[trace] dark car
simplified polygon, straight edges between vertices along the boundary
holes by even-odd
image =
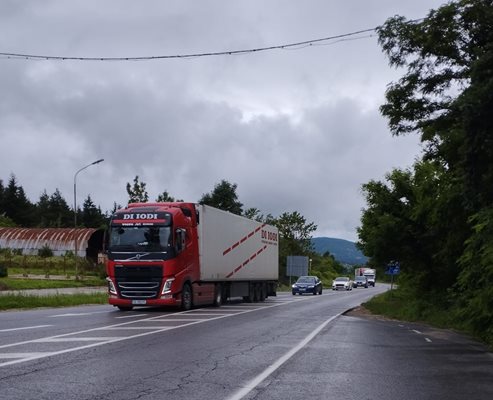
[[[368,281],[366,276],[356,276],[353,282],[353,288],[361,287],[368,288]]]
[[[297,294],[301,295],[305,293],[312,293],[313,295],[320,294],[321,296],[323,288],[321,280],[315,276],[302,276],[298,278],[297,282],[292,285],[292,293],[293,295]]]

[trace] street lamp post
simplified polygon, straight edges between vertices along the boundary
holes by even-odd
[[[89,167],[93,165],[95,165],[104,161],[104,159],[100,159],[98,160],[93,162],[79,169],[74,175],[74,231],[75,241],[74,239],[75,247],[75,279],[77,280],[79,279],[78,272],[78,239],[76,230],[77,228],[77,205],[76,186],[76,182],[77,176],[80,172]]]

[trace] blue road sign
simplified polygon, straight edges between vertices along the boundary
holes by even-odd
[[[388,265],[386,270],[385,273],[385,274],[390,275],[398,275],[400,272],[400,267],[399,263],[393,263]]]

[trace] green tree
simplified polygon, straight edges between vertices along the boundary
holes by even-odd
[[[466,248],[459,262],[462,267],[455,290],[456,300],[458,307],[458,318],[467,323],[466,326],[489,343],[493,343],[493,287],[491,283],[493,279],[493,207],[485,210],[470,218],[474,231],[466,243]]]
[[[4,213],[4,195],[5,189],[3,183],[3,182],[0,178],[0,214]]]
[[[110,212],[110,215],[112,215],[118,210],[119,210],[123,208],[120,204],[118,204],[115,202],[113,202],[113,206]]]
[[[372,181],[362,186],[367,205],[362,214],[362,223],[358,230],[360,242],[359,246],[367,256],[371,257],[371,263],[374,267],[381,268],[385,266],[392,260],[399,260],[402,272],[408,277],[403,283],[420,296],[428,294],[433,297],[443,297],[443,293],[454,283],[458,273],[456,263],[461,251],[461,243],[467,230],[465,225],[460,226],[461,216],[460,198],[448,181],[448,176],[440,166],[435,163],[422,161],[415,164],[413,170],[396,170],[386,175],[386,182]],[[436,276],[440,276],[441,285],[436,285]]]
[[[57,187],[53,194],[49,197],[47,207],[47,211],[45,216],[47,223],[47,227],[58,228],[69,227],[73,227],[73,221],[74,217],[73,212],[68,205],[68,204]]]
[[[308,223],[305,218],[300,213],[295,211],[290,213],[286,212],[269,222],[278,228],[279,232],[279,252],[280,280],[285,279],[286,273],[286,262],[287,256],[309,256],[314,251],[311,242],[312,234],[318,227],[312,222]]]
[[[393,171],[387,178],[387,184],[371,182],[363,187],[368,206],[363,213],[359,234],[362,247],[376,262],[383,262],[387,258],[401,258],[404,272],[400,279],[400,285],[412,282],[416,285],[415,300],[433,296],[427,305],[447,309],[456,306],[465,325],[470,324],[478,332],[491,325],[493,309],[481,290],[475,288],[476,283],[468,282],[482,274],[489,277],[493,250],[488,224],[492,221],[493,195],[493,72],[493,2],[489,0],[460,0],[447,3],[436,10],[432,10],[424,20],[409,21],[399,16],[390,19],[378,29],[379,41],[392,66],[402,68],[406,71],[399,81],[391,84],[386,93],[386,102],[381,108],[382,114],[388,118],[390,129],[395,136],[417,131],[424,145],[423,159],[416,163],[412,171]],[[440,277],[440,286],[432,284]]]
[[[11,219],[13,221],[19,226],[30,227],[35,225],[35,215],[34,213],[35,209],[33,204],[29,200],[25,194],[23,187],[19,185],[14,174],[11,174],[8,184],[2,191],[2,209],[0,209],[0,214]]]
[[[286,212],[280,215],[274,222],[275,226],[279,229],[279,233],[282,238],[290,243],[293,249],[296,249],[300,255],[306,254],[313,250],[311,242],[312,234],[318,228],[313,222],[307,223],[306,218],[296,211],[290,213]]]
[[[50,198],[45,189],[40,196],[39,200],[36,204],[37,216],[37,221],[36,225],[39,227],[50,227],[49,221],[50,217]]]
[[[129,196],[129,200],[128,203],[132,203],[147,202],[148,200],[148,194],[146,190],[146,183],[139,181],[139,177],[136,175],[133,181],[133,185],[127,182],[126,189]]]
[[[160,194],[159,194],[156,200],[158,202],[183,202],[183,199],[176,199],[172,196],[165,190]]]
[[[254,207],[252,207],[245,210],[244,209],[243,215],[247,218],[254,220],[258,222],[261,222],[273,225],[274,218],[271,214],[267,214],[267,215],[262,214],[260,210]]]
[[[236,192],[237,184],[231,184],[225,180],[221,180],[221,182],[215,185],[214,190],[211,192],[203,195],[201,199],[199,200],[199,204],[203,204],[218,208],[238,215],[242,215],[242,210],[243,204],[239,200]]]
[[[464,0],[449,3],[432,12],[421,22],[410,22],[401,17],[390,18],[379,30],[379,40],[393,67],[407,67],[407,72],[398,82],[391,84],[386,94],[386,103],[381,108],[383,115],[388,118],[391,130],[396,135],[414,131],[420,131],[422,141],[426,143],[426,157],[437,161],[444,165],[464,191],[463,205],[472,215],[493,203],[493,192],[489,188],[493,186],[493,114],[493,71],[491,67],[493,60],[493,2],[489,0]]]
[[[17,226],[14,221],[13,221],[9,218],[3,215],[0,215],[0,227],[15,227]]]
[[[90,228],[98,228],[106,226],[106,220],[104,215],[101,210],[101,208],[96,206],[89,195],[84,201],[81,214],[81,218],[80,220],[85,227]]]

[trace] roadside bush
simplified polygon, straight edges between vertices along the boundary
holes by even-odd
[[[10,257],[12,256],[12,252],[11,249],[7,248],[0,248],[0,255],[4,256],[5,257]]]
[[[73,251],[69,250],[67,250],[64,255],[64,257],[71,259],[74,259],[75,257],[75,255]]]
[[[48,245],[44,245],[41,249],[38,250],[38,256],[45,258],[53,257],[53,252],[49,247]]]
[[[0,265],[0,278],[3,278],[8,276],[8,268],[5,266],[4,265]]]
[[[107,275],[106,272],[106,268],[105,264],[97,264],[96,268],[97,274],[98,277],[102,279],[106,279]]]

